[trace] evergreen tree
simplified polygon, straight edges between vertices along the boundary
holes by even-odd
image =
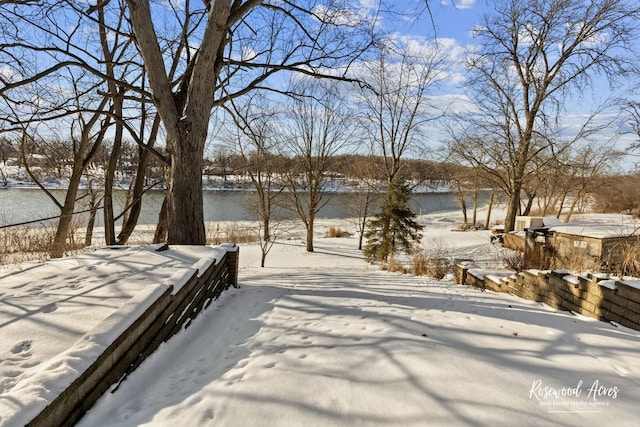
[[[420,231],[424,228],[415,221],[416,216],[409,206],[411,192],[407,185],[401,180],[393,181],[387,191],[387,195],[379,213],[373,218],[365,235],[367,242],[364,250],[364,254],[367,260],[372,263],[381,262],[387,262],[391,256],[401,251],[407,253],[411,251],[413,245],[419,243],[421,238]]]

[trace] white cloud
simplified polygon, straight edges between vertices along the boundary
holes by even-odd
[[[469,9],[475,6],[477,0],[441,0],[441,5],[446,6],[452,6],[457,9]]]
[[[240,60],[245,61],[249,61],[254,60],[258,56],[256,51],[248,46],[244,46],[243,48],[242,46],[242,51]]]
[[[0,66],[0,79],[8,83],[11,83],[15,81],[19,80],[20,76],[16,73],[14,69],[9,67],[9,66],[4,65],[6,66]]]
[[[421,36],[413,35],[396,34],[393,40],[398,44],[405,47],[407,52],[415,58],[422,58],[426,64],[437,63],[436,67],[439,75],[437,79],[451,86],[457,86],[464,82],[466,74],[465,68],[465,58],[467,49],[454,38],[439,38],[435,40]]]
[[[379,1],[377,0],[361,0],[359,1],[361,9],[372,10],[376,10],[379,6]]]

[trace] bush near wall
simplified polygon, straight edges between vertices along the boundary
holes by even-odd
[[[605,274],[590,273],[585,276],[575,276],[564,270],[543,271],[535,270],[527,270],[517,274],[503,275],[487,273],[477,268],[470,261],[454,264],[454,283],[500,292],[509,293],[519,297],[544,303],[556,309],[572,311],[590,317],[606,321],[611,321],[636,330],[640,330],[640,281],[612,279]]]

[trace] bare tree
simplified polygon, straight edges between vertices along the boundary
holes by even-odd
[[[314,252],[313,239],[314,224],[317,213],[327,202],[330,191],[327,187],[326,175],[332,157],[351,141],[354,131],[349,113],[335,83],[304,79],[296,84],[292,91],[301,95],[290,99],[288,113],[291,118],[283,123],[282,133],[285,150],[293,156],[294,164],[286,178],[296,212],[306,228],[306,251]]]
[[[166,162],[166,158],[156,150],[154,149],[157,139],[160,123],[159,117],[154,115],[149,131],[146,130],[147,119],[144,106],[143,104],[139,132],[137,135],[137,162],[135,166],[135,176],[130,187],[127,192],[127,203],[121,215],[124,216],[121,230],[116,239],[116,243],[122,245],[126,243],[136,227],[142,208],[142,199],[144,194],[149,190],[155,188],[164,181],[162,176],[149,177],[149,168],[154,162],[163,166]],[[114,220],[118,218],[114,216]]]
[[[362,251],[364,236],[367,228],[374,214],[380,206],[380,200],[384,190],[380,185],[383,181],[378,174],[379,170],[370,156],[358,156],[351,159],[348,169],[349,177],[354,180],[355,191],[348,200],[345,207],[345,212],[354,220],[357,233],[359,237],[358,242],[358,249]]]
[[[116,166],[124,134],[124,102],[125,88],[117,84],[116,75],[117,57],[122,51],[126,51],[129,38],[124,37],[126,43],[119,42],[123,38],[118,27],[113,31],[108,31],[105,15],[105,8],[99,8],[97,12],[99,27],[99,37],[102,54],[105,64],[105,73],[108,77],[106,81],[108,92],[112,96],[113,114],[117,119],[115,123],[115,132],[112,150],[105,176],[104,207],[103,211],[105,224],[105,240],[107,245],[115,245],[114,217],[112,195],[114,184],[114,178]],[[123,26],[125,12],[123,8],[118,8],[119,18],[116,22],[119,27]]]
[[[380,49],[377,58],[365,64],[360,77],[365,82],[358,98],[361,114],[360,121],[363,129],[371,141],[373,153],[379,156],[381,173],[390,185],[395,179],[403,164],[403,158],[411,152],[416,153],[421,149],[426,125],[443,116],[443,111],[429,103],[429,97],[436,86],[446,75],[447,62],[444,53],[437,43],[430,44],[418,52],[412,52],[409,48],[395,45],[389,40]]]
[[[28,174],[32,180],[47,194],[50,199],[60,210],[60,217],[50,252],[51,258],[58,258],[63,256],[65,252],[67,239],[71,230],[76,203],[79,196],[79,190],[82,177],[101,143],[108,126],[96,126],[102,113],[96,112],[86,117],[80,116],[74,125],[78,127],[78,134],[73,136],[73,160],[71,166],[71,170],[64,200],[62,203],[42,184],[31,170],[27,158],[27,148],[28,142],[33,142],[33,137],[27,128],[24,129],[21,147],[21,156]],[[102,106],[106,104],[105,99]]]
[[[33,94],[35,86],[43,93],[55,89],[66,90],[61,71],[92,74],[102,83],[86,88],[85,95],[97,91],[112,100],[108,114],[120,126],[116,140],[123,128],[132,133],[131,123],[119,117],[122,102],[151,102],[161,119],[167,150],[167,192],[168,238],[170,243],[205,243],[201,188],[203,155],[211,113],[229,100],[255,90],[280,90],[269,78],[283,70],[340,80],[352,64],[372,43],[376,17],[362,16],[359,2],[325,0],[286,1],[228,0],[198,3],[152,2],[148,0],[132,0],[124,2],[99,1],[93,6],[69,0],[50,2],[0,2],[0,11],[3,37],[0,41],[0,60],[10,66],[4,67],[0,76],[0,94],[8,105],[20,105],[22,111],[30,111],[38,97],[26,97],[19,95],[27,87]],[[134,71],[139,65],[136,57],[129,55],[137,49],[142,57],[146,74]],[[50,112],[65,110],[65,104],[57,104]],[[111,204],[107,196],[107,216],[112,217]],[[108,229],[109,240],[113,240],[114,232]],[[119,155],[115,146],[113,159]]]
[[[471,136],[484,144],[480,146],[492,157],[499,151],[504,159],[501,181],[509,197],[504,230],[512,231],[520,206],[520,198],[532,160],[542,153],[555,154],[571,145],[566,142],[561,148],[557,144],[558,140],[572,142],[580,140],[594,133],[594,115],[585,120],[579,130],[563,138],[557,133],[565,99],[577,91],[582,92],[591,84],[594,77],[599,74],[611,79],[626,75],[634,63],[630,41],[637,35],[639,12],[638,5],[624,0],[582,0],[573,2],[556,0],[527,1],[515,0],[498,0],[475,29],[479,47],[468,56],[468,64],[471,75],[469,83],[474,92],[474,102],[478,110],[477,120],[473,120]]]
[[[0,161],[6,166],[6,161],[10,158],[12,153],[14,153],[15,149],[12,141],[5,137],[0,137]]]
[[[204,9],[195,8],[190,2],[181,4],[181,9],[172,12],[162,7],[151,10],[151,2],[147,0],[127,0],[131,22],[138,46],[143,58],[155,105],[164,125],[169,162],[168,183],[169,243],[204,244],[205,234],[201,187],[204,148],[212,109],[235,97],[256,89],[273,87],[267,84],[268,77],[281,70],[289,70],[314,75],[323,75],[323,70],[348,67],[371,42],[371,25],[355,12],[354,6],[345,2],[341,8],[333,8],[333,2],[308,1],[300,2],[287,1],[223,0],[204,3]],[[187,47],[176,57],[184,58],[180,68],[184,71],[176,87],[166,70],[161,45],[160,34],[168,40],[187,40]],[[154,25],[160,13],[164,15],[163,21],[178,21],[179,34],[172,35],[169,25],[162,32]]]
[[[601,147],[594,144],[590,144],[578,148],[572,158],[572,164],[568,165],[570,172],[570,182],[573,184],[569,188],[572,200],[569,209],[564,219],[568,223],[579,205],[585,206],[589,201],[590,194],[597,189],[599,185],[602,185],[602,179],[609,170],[612,163],[620,159],[622,153],[609,146]]]
[[[629,133],[636,139],[627,149],[628,154],[635,156],[636,158],[640,152],[640,103],[636,100],[627,100],[623,100],[623,104],[622,108],[624,116],[624,123],[629,130],[625,133]],[[639,165],[636,161],[636,167]]]
[[[447,76],[445,72],[448,65],[440,45],[436,43],[427,44],[422,50],[416,52],[405,46],[387,40],[381,46],[376,59],[365,64],[362,81],[367,82],[359,95],[362,127],[369,137],[373,153],[381,160],[380,173],[386,181],[387,188],[381,204],[382,211],[376,220],[370,224],[371,229],[367,232],[368,242],[364,252],[369,255],[373,251],[376,255],[369,259],[385,260],[397,250],[395,235],[402,236],[397,242],[417,236],[413,227],[413,212],[407,211],[405,191],[411,191],[404,183],[408,173],[403,173],[403,158],[412,151],[416,153],[423,147],[422,143],[427,124],[443,116],[444,111],[429,104],[429,96],[436,85]],[[396,227],[404,222],[411,223],[411,227]],[[402,212],[402,218],[393,215]],[[394,203],[402,204],[394,207]]]
[[[562,190],[566,185],[566,175],[567,169],[563,166],[569,164],[569,157],[570,151],[568,150],[550,157],[541,155],[532,160],[534,167],[534,171],[527,181],[528,192],[531,192],[531,187],[536,189],[538,210],[542,216],[546,216],[557,210],[558,218],[563,208],[566,198],[567,192]]]
[[[245,104],[240,106],[235,102],[230,103],[233,108],[231,113],[236,129],[235,136],[232,140],[242,159],[242,172],[247,174],[255,190],[248,204],[248,209],[258,220],[258,235],[261,251],[261,267],[265,266],[267,256],[279,236],[285,230],[282,226],[282,208],[279,204],[282,198],[282,193],[286,188],[286,184],[281,173],[283,158],[280,153],[279,139],[276,135],[274,119],[276,113],[270,110],[270,105],[251,99]],[[224,152],[226,157],[230,157],[230,151],[220,149],[217,153]]]
[[[1,108],[12,112],[10,120],[5,120],[11,127],[26,132],[31,140],[48,140],[47,132],[70,134],[68,138],[74,142],[70,165],[71,179],[52,255],[59,256],[65,227],[69,226],[70,214],[80,176],[100,150],[107,129],[115,124],[111,157],[105,172],[104,204],[105,236],[108,244],[115,243],[113,203],[112,198],[115,170],[123,137],[128,133],[138,141],[132,122],[140,122],[139,101],[150,97],[141,84],[142,78],[141,65],[136,62],[137,55],[128,25],[126,8],[119,2],[101,2],[100,7],[85,10],[86,4],[62,0],[55,2],[10,2],[0,5],[0,17],[8,26],[0,45],[0,56],[11,64],[0,76],[3,84],[0,88]],[[49,127],[40,139],[34,132],[45,127]]]
[[[451,176],[451,180],[457,191],[457,198],[462,210],[463,218],[463,228],[475,229],[477,225],[477,216],[479,197],[479,193],[483,183],[482,177],[483,171],[478,168],[471,168],[462,166],[453,171]],[[471,215],[471,222],[468,218],[468,211],[467,200],[470,196],[472,204]]]

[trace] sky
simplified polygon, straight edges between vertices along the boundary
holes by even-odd
[[[443,105],[448,104],[453,99],[468,101],[464,86],[466,75],[463,62],[465,50],[477,43],[472,34],[471,30],[493,6],[495,2],[483,0],[431,0],[429,4],[429,11],[414,15],[414,19],[405,18],[385,23],[385,27],[396,32],[407,40],[411,40],[415,43],[423,43],[436,37],[444,44],[454,64],[451,74],[442,88],[440,94],[443,98]],[[565,135],[569,135],[581,127],[588,116],[596,111],[607,98],[615,99],[628,96],[633,93],[634,81],[620,82],[620,86],[612,90],[608,82],[603,77],[595,76],[593,88],[580,93],[575,91],[570,97],[565,98],[565,110],[560,123],[567,128]],[[632,144],[637,142],[639,136],[630,134],[618,135],[620,131],[629,132],[630,128],[623,123],[623,119],[619,115],[619,106],[616,105],[597,112],[598,123],[613,123],[597,135],[597,140],[605,144],[613,144],[618,150],[625,150]],[[620,166],[625,171],[634,170],[637,158],[627,157]],[[420,7],[424,4],[424,0],[415,0],[408,2]],[[453,108],[457,105],[465,105],[456,101]]]
[[[426,11],[425,0],[404,0],[400,1],[384,0],[359,0],[363,10],[370,14],[381,2],[384,7],[395,8],[397,13],[384,15],[380,24],[385,30],[393,32],[399,37],[417,46],[426,44],[433,39],[434,34],[438,37],[441,45],[446,47],[449,56],[453,58],[454,66],[447,81],[440,93],[440,105],[453,106],[459,108],[462,103],[451,102],[466,92],[460,85],[464,82],[465,74],[463,56],[465,49],[475,42],[469,31],[477,23],[484,12],[495,3],[487,0],[427,0],[430,10]],[[593,104],[593,101],[604,96],[608,93],[606,87],[599,85],[600,90],[592,97],[590,93],[585,93],[585,97],[572,99],[568,104],[569,110],[565,118],[566,124],[576,126],[579,122],[580,114],[586,113]],[[619,143],[621,147],[629,142],[628,138]],[[7,72],[1,64],[0,74]]]
[[[470,30],[481,16],[482,12],[482,6],[475,0],[443,0],[439,2],[431,2],[430,6],[431,18],[427,13],[420,17],[419,21],[414,28],[407,27],[408,31],[415,31],[418,33],[425,33],[425,29],[431,32],[435,26],[435,31],[438,37],[454,38],[462,44],[472,41],[471,40]]]

